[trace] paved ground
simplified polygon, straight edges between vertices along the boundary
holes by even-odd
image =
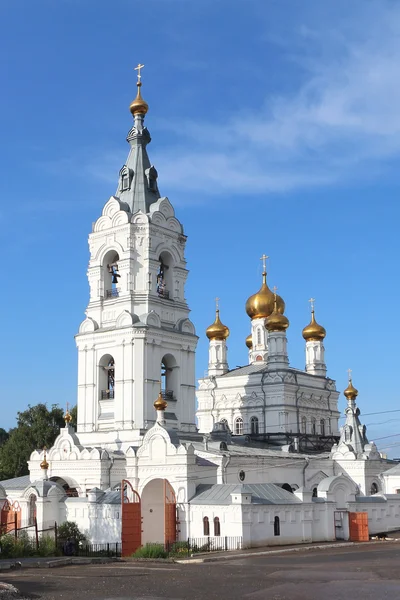
[[[227,598],[231,600],[348,600],[371,600],[400,599],[400,543],[382,543],[382,544],[317,551],[300,552],[276,555],[252,556],[224,561],[191,565],[152,563],[118,563],[101,565],[75,566],[53,569],[33,569],[1,574],[1,579],[14,585],[28,597],[46,600],[64,599],[107,600],[221,600]]]

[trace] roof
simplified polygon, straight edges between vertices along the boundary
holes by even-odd
[[[197,486],[195,494],[189,502],[192,504],[197,504],[228,505],[232,504],[231,498],[231,494],[237,493],[246,494],[251,494],[251,504],[258,504],[270,505],[279,504],[301,504],[301,500],[291,493],[272,483],[264,483],[260,484],[218,484],[212,485],[202,484]]]
[[[252,364],[237,368],[227,372],[226,374],[220,376],[220,378],[223,378],[237,376],[243,376],[261,372],[268,369],[264,362],[259,364]]]
[[[389,469],[383,472],[383,476],[390,475],[400,475],[400,464],[397,464],[395,465]]]
[[[379,495],[376,495],[372,496],[356,496],[356,499],[357,503],[386,503],[387,501],[385,497]]]
[[[25,475],[20,477],[0,481],[0,485],[4,487],[7,491],[7,489],[18,490],[23,490],[27,488],[30,484],[30,477],[29,475]]]

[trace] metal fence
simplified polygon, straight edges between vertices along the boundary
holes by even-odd
[[[121,543],[111,543],[99,544],[77,543],[73,540],[63,541],[59,539],[58,548],[61,553],[66,556],[93,557],[121,557]]]
[[[242,549],[243,545],[241,536],[205,536],[207,537],[191,538],[185,541],[169,542],[165,548],[169,556],[174,556],[185,555],[190,556],[194,554],[201,553],[238,550]]]

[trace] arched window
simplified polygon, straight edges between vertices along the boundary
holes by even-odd
[[[325,436],[325,421],[326,420],[322,419],[320,421],[320,432],[322,436]]]
[[[208,536],[210,535],[209,520],[207,516],[206,515],[203,519],[203,534],[204,536]]]
[[[275,516],[274,521],[274,536],[280,536],[280,518],[277,516]]]
[[[243,433],[243,419],[240,417],[236,418],[234,425],[235,433],[235,434],[240,435],[244,434]]]
[[[314,487],[312,491],[312,497],[316,497],[318,496],[317,487]]]
[[[371,486],[370,494],[373,495],[377,494],[379,490],[378,487],[378,486],[374,481]]]
[[[311,431],[312,435],[316,435],[316,419],[314,418],[312,418],[311,423]]]
[[[307,420],[305,416],[303,416],[301,420],[301,433],[306,434],[307,432]]]
[[[176,400],[177,398],[177,386],[178,388],[177,378],[178,372],[175,358],[171,355],[167,354],[162,358],[161,367],[161,389],[163,396],[167,401]]]
[[[162,252],[159,257],[159,268],[157,276],[157,284],[156,291],[159,297],[169,299],[172,294],[173,288],[173,260],[171,256],[168,252]]]
[[[28,525],[31,526],[35,524],[36,514],[36,496],[35,494],[31,494],[29,498],[28,513]]]
[[[120,278],[119,270],[118,265],[119,257],[118,253],[113,250],[106,254],[103,265],[104,291],[104,296],[106,300],[111,298],[118,297],[119,293],[118,283]]]
[[[261,345],[262,341],[261,343],[261,328],[257,328],[257,344],[260,345]]]
[[[215,517],[214,520],[214,536],[219,536],[221,535],[220,530],[220,522],[219,517]]]
[[[251,434],[253,434],[257,435],[259,432],[259,421],[257,417],[256,416],[252,416],[250,420]]]
[[[100,364],[100,380],[101,400],[111,400],[115,398],[115,363],[113,357],[109,356],[110,357],[102,357],[106,360],[100,362],[105,362],[105,364]]]

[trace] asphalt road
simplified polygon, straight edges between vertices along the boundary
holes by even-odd
[[[396,600],[400,600],[400,543],[382,543],[373,545],[272,555],[256,556],[203,564],[115,563],[102,565],[76,566],[53,569],[29,569],[0,575],[2,580],[13,584],[27,597],[48,600],[62,599],[75,600],[81,599],[90,600],[221,600],[226,598],[230,600],[349,600]]]

